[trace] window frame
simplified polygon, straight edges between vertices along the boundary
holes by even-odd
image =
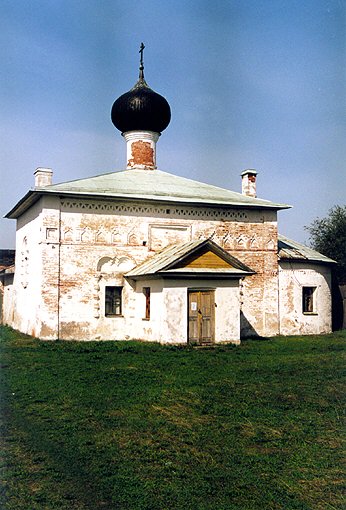
[[[104,293],[104,308],[105,306],[104,313],[105,317],[122,317],[123,307],[123,301],[122,296],[123,286],[106,285]],[[109,304],[107,304],[107,297],[114,301],[111,305],[112,310],[110,313],[108,310]],[[112,289],[113,296],[110,297],[110,289]],[[117,304],[116,300],[120,300]],[[117,308],[120,310],[117,312]]]
[[[143,287],[142,290],[145,297],[145,315],[143,319],[144,320],[150,320],[150,314],[151,296],[151,288],[149,287]]]
[[[302,287],[302,313],[305,315],[317,315],[316,298],[317,291],[317,287],[315,286],[307,286],[307,285]],[[309,304],[308,300],[311,300],[311,304]]]

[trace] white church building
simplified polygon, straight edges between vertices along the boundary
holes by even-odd
[[[35,173],[35,185],[5,216],[17,222],[15,268],[3,269],[0,273],[2,295],[2,322],[22,332],[47,340],[120,340],[137,339],[164,343],[205,344],[228,342],[238,343],[244,337],[327,333],[331,331],[331,274],[332,260],[300,244],[278,235],[277,212],[290,206],[256,198],[256,170],[246,170],[241,174],[242,194],[181,177],[156,169],[156,142],[170,121],[170,108],[166,99],[149,88],[144,78],[142,59],[139,79],[133,88],[115,101],[112,108],[112,122],[125,138],[127,150],[127,166],[124,170],[53,185],[53,174],[50,169],[38,168]]]

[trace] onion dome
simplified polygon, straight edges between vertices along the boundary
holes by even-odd
[[[123,133],[129,131],[151,131],[161,133],[169,124],[171,117],[170,106],[165,98],[151,89],[147,84],[144,77],[143,53],[144,47],[143,42],[140,49],[141,57],[139,72],[139,79],[132,89],[122,95],[114,102],[111,112],[111,120],[115,127]]]

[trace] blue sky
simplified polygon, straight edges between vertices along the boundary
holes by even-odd
[[[33,185],[33,172],[40,166],[53,168],[55,183],[123,169],[125,164],[125,142],[110,122],[110,109],[115,99],[133,86],[138,77],[139,45],[143,41],[146,46],[144,57],[146,80],[152,88],[167,98],[172,109],[172,121],[159,140],[157,150],[158,167],[162,170],[237,191],[241,189],[240,174],[246,167],[258,170],[258,196],[292,205],[293,209],[279,213],[279,229],[282,234],[300,241],[307,241],[309,235],[304,229],[315,217],[323,217],[333,205],[346,203],[346,0],[340,0],[121,0],[1,0],[0,49],[2,76],[0,86],[1,104],[0,163],[1,179],[0,212],[2,217]],[[15,220],[0,219],[0,248],[14,248]]]

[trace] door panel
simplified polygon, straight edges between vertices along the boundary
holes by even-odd
[[[188,327],[189,331],[188,334],[188,338],[189,342],[194,343],[198,343],[199,336],[198,305],[198,292],[189,292],[188,307]]]
[[[189,291],[188,296],[189,297],[188,302],[189,306],[188,313],[188,339],[189,343],[205,344],[214,343],[214,314],[215,310],[214,291]]]
[[[204,291],[200,293],[202,317],[201,316],[202,326],[201,339],[203,343],[209,343],[214,341],[214,311],[215,307],[214,298],[214,292],[208,291]]]

